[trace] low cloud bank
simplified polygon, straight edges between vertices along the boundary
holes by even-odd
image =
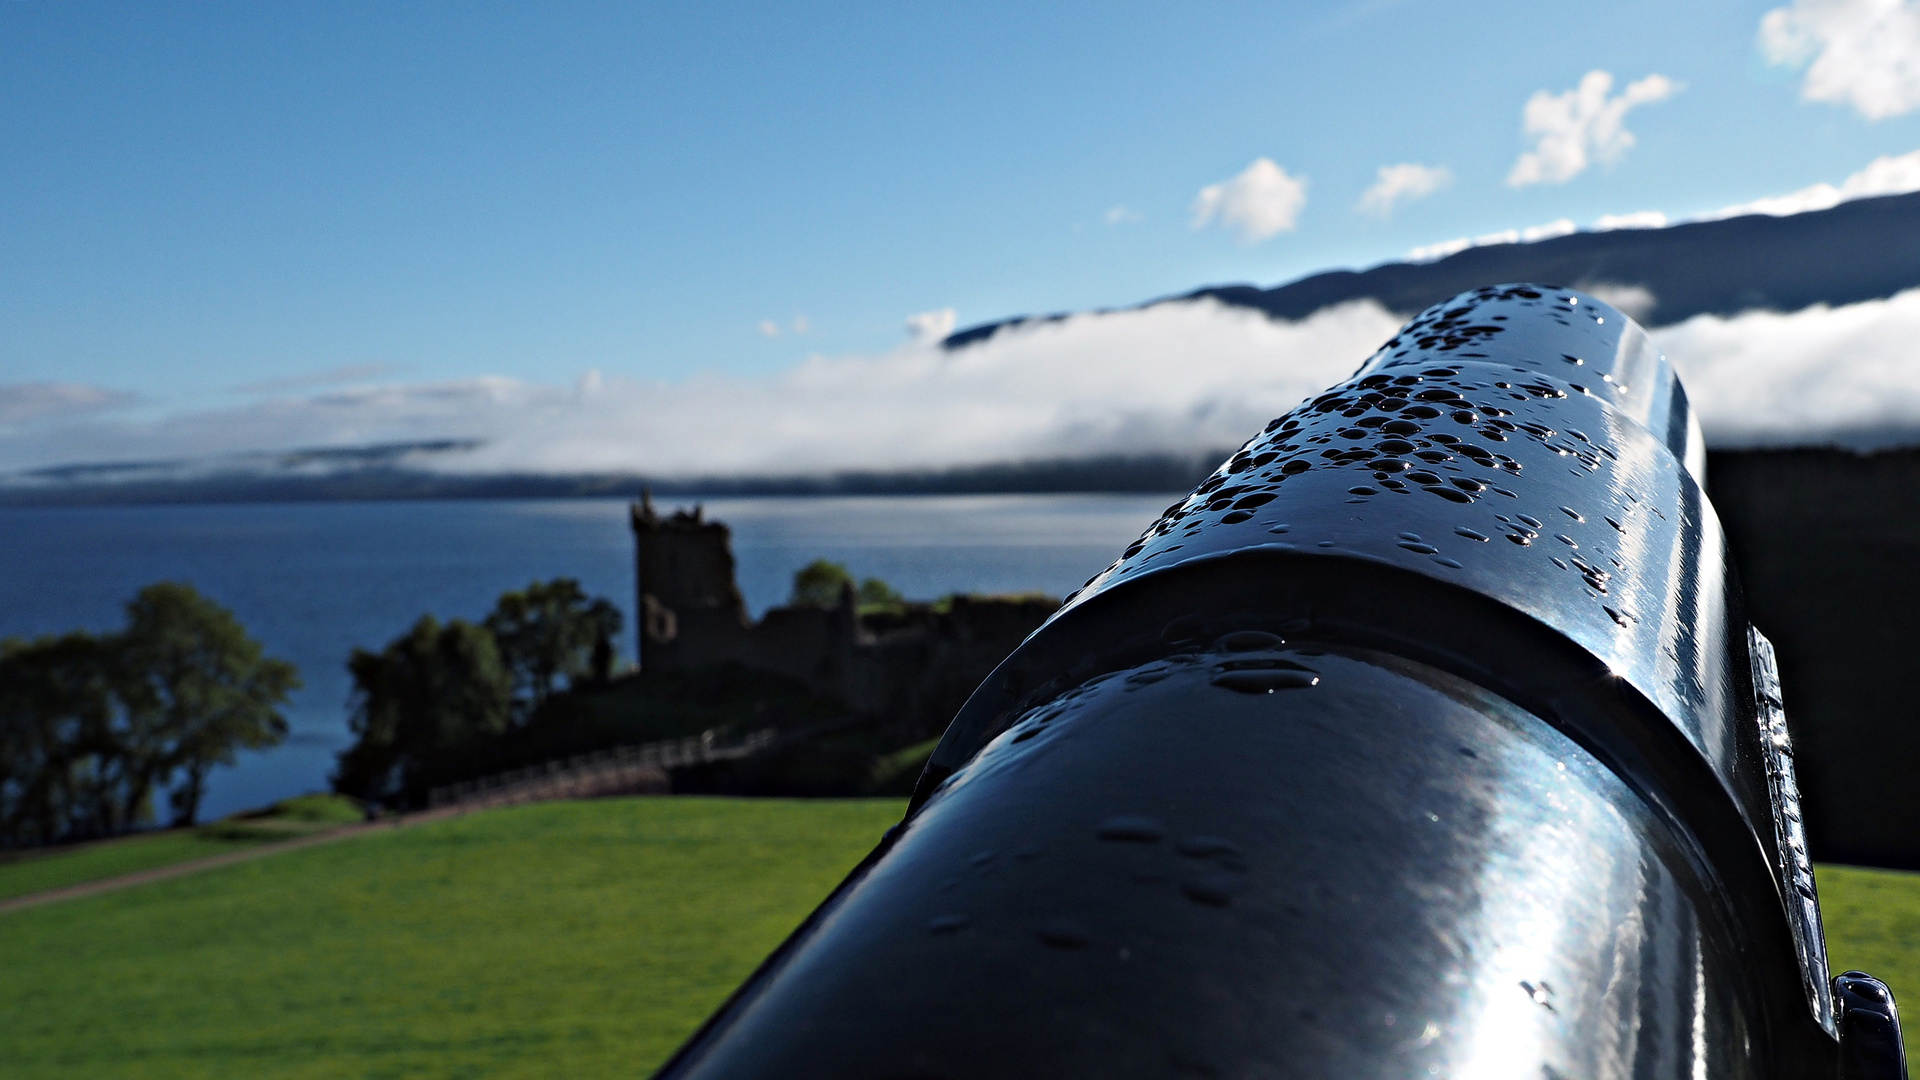
[[[1239,443],[1276,415],[1352,372],[1403,320],[1370,300],[1344,304],[1291,324],[1205,299],[1012,327],[979,344],[952,351],[924,338],[877,356],[815,357],[776,377],[705,376],[670,384],[588,372],[569,388],[488,377],[437,383],[350,387],[138,422],[107,412],[46,419],[40,388],[10,413],[0,387],[0,448],[0,470],[14,473],[79,461],[227,460],[298,448],[396,446],[394,464],[459,473],[637,473],[658,476],[806,476],[845,470],[900,471],[1043,459],[1198,452]],[[1863,449],[1920,442],[1920,296],[1920,288],[1882,300],[1795,312],[1700,316],[1654,333],[1683,375],[1712,445],[1722,448],[1834,444]],[[330,458],[308,454],[301,467],[329,468]],[[89,395],[65,388],[58,397],[81,401]]]
[[[1700,413],[1709,444],[1719,448],[1807,445],[1836,445],[1862,450],[1920,443],[1920,359],[1912,344],[1920,338],[1920,288],[1883,299],[1836,307],[1819,305],[1792,313],[1753,311],[1730,317],[1702,315],[1652,333],[1676,367]]]
[[[1208,299],[1114,313],[1090,314],[1010,329],[972,347],[947,351],[929,334],[880,356],[815,357],[776,377],[744,378],[707,375],[671,384],[589,372],[570,388],[488,377],[441,383],[355,387],[142,423],[95,417],[64,425],[0,427],[0,470],[17,471],[75,461],[196,459],[286,448],[363,445],[426,439],[479,440],[474,451],[432,454],[422,466],[461,472],[634,472],[660,476],[805,475],[842,470],[906,470],[1065,457],[1189,452],[1236,444],[1301,399],[1350,373],[1402,320],[1371,301],[1342,305],[1293,324]]]

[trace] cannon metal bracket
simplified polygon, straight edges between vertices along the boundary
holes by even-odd
[[[1819,1025],[1830,1033],[1835,1032],[1834,1000],[1828,984],[1828,965],[1812,863],[1807,850],[1794,765],[1792,739],[1787,729],[1774,647],[1761,632],[1749,625],[1748,637],[1758,718],[1772,808],[1777,855],[1776,870],[1796,947],[1809,1003]]]
[[[1848,971],[1833,979],[1833,996],[1838,1007],[1838,1032],[1841,1042],[1840,1080],[1907,1080],[1907,1071],[1897,1007],[1890,989],[1880,981],[1860,971]]]

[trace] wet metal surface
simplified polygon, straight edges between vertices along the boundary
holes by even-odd
[[[1749,632],[1717,520],[1702,491],[1703,447],[1682,387],[1640,329],[1611,307],[1573,291],[1513,284],[1472,291],[1420,314],[1349,380],[1275,420],[1084,587],[979,688],[935,750],[905,822],[665,1070],[678,1076],[1013,1077],[1018,1076],[1663,1077],[1830,1075],[1841,1057],[1780,692],[1764,637]],[[1887,1026],[1863,1003],[1861,1031]]]
[[[1750,1003],[1726,977],[1735,945],[1667,832],[1623,783],[1552,727],[1452,677],[1389,657],[1237,640],[1113,673],[1024,716],[942,787],[869,874],[848,889],[681,1076],[985,1077],[1152,1076],[1738,1077],[1757,1074]],[[1266,690],[1234,682],[1236,674],[1268,671],[1312,674]]]

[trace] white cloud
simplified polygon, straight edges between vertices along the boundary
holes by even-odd
[[[40,420],[49,420],[95,413],[130,403],[135,397],[128,393],[80,383],[35,382],[31,383],[0,384],[0,425],[17,425]]]
[[[1193,228],[1201,228],[1217,220],[1222,226],[1236,230],[1244,243],[1255,243],[1295,228],[1298,216],[1306,201],[1306,178],[1293,176],[1269,159],[1261,157],[1232,179],[1202,188],[1193,205]]]
[[[1517,243],[1529,243],[1574,233],[1579,229],[1571,219],[1563,218],[1551,222],[1519,229],[1508,229],[1472,237],[1463,237],[1414,248],[1408,254],[1407,259],[1417,262],[1432,261],[1473,247]]]
[[[1422,198],[1448,185],[1452,179],[1450,171],[1443,166],[1433,167],[1415,163],[1402,163],[1378,168],[1376,181],[1363,195],[1356,208],[1360,211],[1385,219],[1390,217],[1396,204]]]
[[[905,321],[909,336],[916,342],[929,344],[938,343],[953,332],[956,322],[956,313],[951,307],[910,315]]]
[[[1527,101],[1523,112],[1524,130],[1537,140],[1534,149],[1519,156],[1506,182],[1512,186],[1565,182],[1588,168],[1591,156],[1610,164],[1635,143],[1635,136],[1623,126],[1626,113],[1635,107],[1663,100],[1680,90],[1678,83],[1655,73],[1628,85],[1620,95],[1609,97],[1614,77],[1601,69],[1587,73],[1576,88],[1556,95],[1541,89]]]
[[[1920,149],[1900,156],[1884,156],[1877,158],[1862,170],[1851,175],[1838,186],[1822,182],[1785,195],[1768,197],[1728,207],[1704,216],[1707,221],[1751,214],[1783,216],[1809,211],[1826,209],[1852,199],[1913,192],[1920,189]]]
[[[771,320],[761,320],[758,326],[759,332],[764,336],[771,338],[778,337],[782,332],[779,324]]]
[[[485,444],[474,452],[437,454],[421,464],[465,471],[634,471],[659,475],[800,474],[839,469],[906,469],[1085,454],[1199,451],[1237,444],[1287,408],[1351,373],[1402,321],[1371,301],[1345,305],[1294,323],[1276,322],[1255,311],[1199,300],[1015,326],[964,349],[946,350],[924,339],[877,356],[814,357],[775,377],[743,378],[706,375],[675,383],[633,380],[608,373],[575,386],[546,386],[499,378],[358,388],[140,423],[98,420],[63,435],[32,439],[0,431],[0,470],[76,461],[191,458],[300,447],[347,446],[431,439],[478,439]]]
[[[1644,285],[1601,282],[1580,282],[1575,287],[1614,307],[1635,320],[1643,320],[1657,307],[1657,296]]]
[[[1105,214],[1104,219],[1107,225],[1113,226],[1138,223],[1144,220],[1144,215],[1123,205],[1112,206]]]
[[[541,385],[490,376],[437,383],[362,386],[151,420],[98,412],[53,425],[0,428],[0,471],[79,461],[189,459],[306,447],[343,447],[442,439],[478,439],[479,448],[409,457],[417,466],[472,472],[638,472],[659,475],[799,475],[843,469],[911,469],[1105,453],[1191,452],[1237,444],[1289,406],[1345,378],[1402,320],[1369,300],[1330,308],[1298,322],[1277,322],[1253,311],[1202,299],[1011,327],[980,343],[950,351],[924,339],[876,356],[814,357],[778,375],[752,378],[705,375],[675,383],[588,372],[571,385]],[[1920,438],[1920,297],[1915,289],[1886,300],[1785,314],[1752,312],[1733,317],[1699,316],[1653,334],[1680,370],[1714,446],[1832,443],[1864,447]],[[1652,303],[1630,287],[1600,285],[1617,302]]]
[[[1805,100],[1849,104],[1870,121],[1899,116],[1920,107],[1920,3],[1915,0],[1797,0],[1792,5],[1768,11],[1760,23],[1760,45],[1770,62],[1797,66],[1811,60],[1801,92]]]
[[[1862,449],[1915,441],[1920,434],[1920,361],[1911,344],[1920,338],[1920,288],[1887,298],[1838,307],[1819,305],[1791,313],[1753,311],[1730,317],[1702,315],[1653,332],[1653,337],[1681,374],[1710,443],[1722,447],[1832,443]]]
[[[1595,221],[1592,227],[1594,231],[1609,231],[1621,229],[1640,229],[1663,228],[1670,222],[1667,215],[1661,212],[1649,210],[1615,215],[1604,215]]]
[[[811,326],[810,320],[804,314],[796,317],[791,325],[792,332],[796,335],[804,335],[810,332]]]
[[[1879,157],[1838,185],[1822,182],[1785,195],[1761,198],[1681,221],[1717,220],[1751,214],[1781,216],[1827,209],[1848,200],[1920,191],[1920,150],[1901,155]],[[1406,257],[1412,261],[1433,261],[1475,246],[1534,241],[1577,231],[1569,218],[1547,224],[1453,239],[1413,248]],[[1664,227],[1673,222],[1663,212],[1649,210],[1599,217],[1590,228],[1594,231]]]

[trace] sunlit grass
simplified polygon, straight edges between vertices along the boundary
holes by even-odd
[[[641,1076],[656,1066],[873,845],[904,808],[898,800],[796,801],[679,798],[549,804],[494,811],[292,852],[176,880],[0,916],[0,1076],[15,1077]],[[1858,967],[1884,978],[1908,1002],[1920,1002],[1920,875],[1823,865],[1818,870],[1834,971]],[[165,844],[234,847],[179,832],[48,859],[151,861]],[[31,863],[0,867],[15,876]]]
[[[1920,1022],[1910,1018],[1920,1016],[1920,874],[1822,864],[1815,869],[1832,971],[1862,970],[1888,983],[1897,1001],[1905,1004],[1904,1026]]]
[[[219,837],[191,829],[174,829],[63,849],[26,853],[24,857],[0,864],[0,900],[134,872],[255,846],[261,839],[253,837]]]
[[[797,801],[678,798],[546,804],[493,811],[281,854],[192,876],[0,916],[0,1075],[8,1077],[643,1076],[659,1063],[831,889],[902,813],[899,800]]]

